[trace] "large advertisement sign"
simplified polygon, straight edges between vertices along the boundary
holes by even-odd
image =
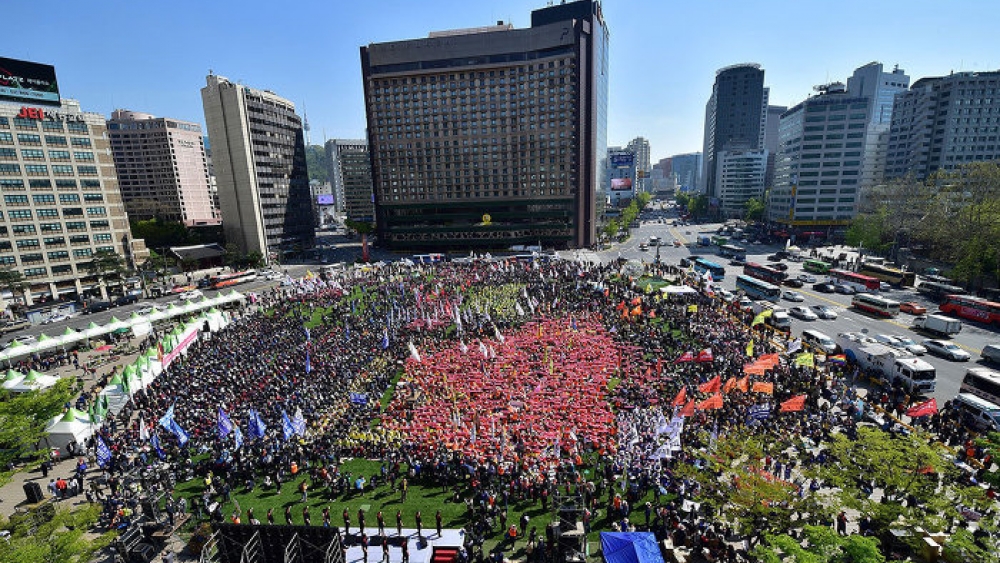
[[[317,205],[334,205],[334,198],[332,194],[317,194]]]
[[[60,106],[60,99],[54,66],[0,57],[0,99],[27,102],[38,105],[47,105]]]
[[[621,191],[630,190],[632,189],[632,178],[613,178],[611,181],[611,190]]]
[[[610,163],[612,168],[628,168],[634,165],[634,154],[612,154],[610,157]]]

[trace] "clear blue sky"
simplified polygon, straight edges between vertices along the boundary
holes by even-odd
[[[545,6],[545,0],[339,0],[267,2],[259,0],[104,0],[71,4],[58,0],[14,0],[5,4],[0,55],[55,64],[62,96],[79,99],[86,110],[108,114],[118,107],[200,122],[204,121],[199,91],[208,70],[255,87],[269,89],[305,107],[312,129],[312,143],[321,144],[324,137],[362,138],[365,127],[359,59],[359,45],[426,36],[429,31],[488,25],[502,19],[520,28],[530,27],[530,10]],[[914,80],[955,70],[995,70],[1000,67],[999,44],[989,1],[891,0],[789,1],[605,0],[604,12],[611,35],[611,82],[608,142],[616,146],[640,135],[650,139],[653,159],[701,149],[705,106],[717,68],[741,62],[758,62],[764,67],[773,105],[793,105],[806,97],[814,84],[845,79],[856,67],[877,59],[890,67],[898,63]]]

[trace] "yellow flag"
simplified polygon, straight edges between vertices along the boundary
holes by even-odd
[[[814,359],[814,354],[806,352],[797,356],[795,361],[796,365],[806,367],[814,367],[815,364]]]
[[[751,357],[753,356],[754,344],[753,340],[751,339],[748,343],[747,347],[746,348],[746,352],[747,356]]]
[[[696,313],[698,309],[697,305],[695,304],[690,304],[687,309],[689,313]]]
[[[762,312],[755,316],[752,322],[752,326],[756,326],[760,324],[764,323],[765,318],[769,317],[773,314],[773,310],[769,309]]]

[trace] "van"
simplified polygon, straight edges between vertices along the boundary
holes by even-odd
[[[985,361],[997,364],[1000,364],[1000,344],[991,344],[984,347],[981,352],[981,356]]]
[[[962,416],[963,423],[974,429],[982,431],[1000,431],[1000,406],[968,393],[959,393],[954,402],[954,406],[958,409]]]
[[[811,347],[827,354],[834,354],[837,349],[837,345],[831,337],[819,331],[810,329],[802,332],[802,341],[805,346]]]

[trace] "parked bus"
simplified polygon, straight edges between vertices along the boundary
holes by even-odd
[[[914,287],[916,276],[914,272],[902,270],[885,265],[866,262],[859,267],[858,273],[879,279],[896,286],[909,287]]]
[[[717,235],[712,237],[712,243],[717,246],[722,246],[728,244],[728,238],[724,236]]]
[[[445,261],[445,255],[438,253],[434,253],[432,254],[421,254],[413,255],[411,258],[412,261],[417,264],[430,264],[437,263]]]
[[[930,281],[922,281],[916,289],[919,293],[923,294],[932,299],[939,300],[949,295],[963,295],[967,292],[961,287],[942,282]]]
[[[764,299],[773,302],[778,302],[781,292],[781,288],[764,281],[745,275],[737,275],[736,287],[744,292],[750,297],[756,299]]]
[[[863,292],[867,292],[878,291],[880,287],[880,280],[876,278],[855,273],[843,270],[832,269],[827,273],[833,283],[839,283],[852,286],[856,291]]]
[[[832,266],[828,263],[821,260],[812,259],[804,261],[803,265],[803,269],[808,272],[822,274],[827,274],[830,270]]]
[[[771,267],[755,263],[747,263],[744,267],[743,273],[748,276],[756,278],[779,286],[787,277],[785,273]]]
[[[966,319],[988,324],[1000,325],[1000,303],[992,302],[981,298],[964,295],[948,295],[939,307],[940,311]]]
[[[707,271],[711,272],[713,281],[720,281],[724,279],[725,273],[725,268],[718,264],[702,258],[698,258],[694,260],[693,265],[695,271],[703,275]]]
[[[210,277],[210,285],[212,289],[220,289],[246,282],[256,280],[257,276],[256,270],[251,269],[245,271]]]
[[[866,293],[858,293],[852,299],[852,306],[857,309],[885,317],[894,317],[898,315],[900,306],[899,302]]]
[[[968,368],[962,381],[960,389],[960,393],[970,393],[995,404],[1000,403],[1000,372],[991,369],[980,367]]]
[[[727,244],[720,246],[719,253],[720,257],[735,259],[741,261],[745,261],[746,255],[746,249],[736,245]]]

